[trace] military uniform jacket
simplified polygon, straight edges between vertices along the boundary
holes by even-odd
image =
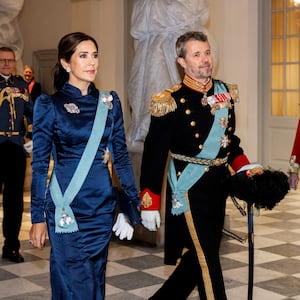
[[[9,78],[7,80],[0,75],[0,144],[8,140],[18,145],[23,146],[24,142],[24,135],[30,138],[32,129],[32,109],[33,111],[32,103],[29,99],[27,87],[27,83],[23,79],[21,76],[12,76]]]
[[[216,157],[225,162],[218,166],[207,166],[207,170],[188,192],[190,202],[204,218],[217,217],[218,222],[223,222],[226,199],[229,191],[226,181],[230,176],[228,164],[235,170],[249,163],[248,158],[244,155],[243,150],[240,146],[240,140],[235,134],[235,121],[233,92],[229,93],[225,83],[212,79],[208,85],[204,87],[186,75],[182,83],[153,96],[151,104],[151,121],[148,134],[145,140],[141,171],[140,183],[142,206],[142,210],[160,210],[162,188],[166,165],[170,152],[188,157],[194,157],[200,153],[212,127],[215,117],[214,108],[207,104],[205,100],[214,94],[215,83],[223,86],[227,99],[228,113],[228,119],[220,120],[226,128],[220,141],[215,141],[220,144]],[[167,184],[166,205],[166,215],[165,220],[166,224],[165,241],[165,263],[174,265],[186,243],[187,236],[184,227],[183,214],[173,217],[170,209],[172,201],[170,188]],[[189,162],[173,159],[178,178]]]
[[[151,210],[160,208],[160,197],[165,167],[169,152],[184,155],[190,157],[194,157],[200,152],[207,137],[211,129],[214,119],[214,114],[210,105],[202,105],[201,101],[204,95],[208,97],[214,94],[214,86],[217,80],[213,79],[206,93],[201,86],[186,75],[183,83],[175,86],[161,93],[154,95],[151,103],[152,111],[151,121],[149,131],[145,141],[142,163],[140,185],[142,198],[146,190],[151,195],[152,201],[143,204],[142,208]],[[249,162],[243,153],[243,149],[239,145],[241,140],[234,134],[235,128],[234,99],[230,99],[228,118],[225,122],[226,130],[224,136],[220,142],[220,148],[217,158],[221,158],[228,157],[228,163],[236,170]],[[187,164],[186,162],[175,160],[176,172],[180,174]],[[225,86],[225,83],[217,81]]]

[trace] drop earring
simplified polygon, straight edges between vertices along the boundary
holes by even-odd
[[[71,70],[69,66],[66,68],[66,72],[69,73],[71,72]]]

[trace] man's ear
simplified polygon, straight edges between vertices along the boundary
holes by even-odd
[[[182,57],[177,57],[177,62],[184,70],[186,65],[184,58]]]

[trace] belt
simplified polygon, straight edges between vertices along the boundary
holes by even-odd
[[[0,131],[0,136],[5,136],[9,137],[14,136],[18,136],[20,133],[21,132],[13,131],[8,132]]]
[[[179,154],[171,153],[171,157],[172,157],[178,160],[196,164],[210,166],[219,166],[226,163],[228,159],[228,157],[212,159],[207,159],[195,157],[190,157],[183,155]]]

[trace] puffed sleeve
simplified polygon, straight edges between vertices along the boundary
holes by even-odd
[[[33,127],[33,141],[32,164],[31,162],[32,170],[31,201],[31,217],[32,223],[39,223],[45,221],[44,209],[44,205],[49,164],[52,147],[54,122],[55,114],[53,102],[51,96],[43,94],[37,98],[34,108]]]
[[[114,126],[112,138],[112,161],[118,177],[124,190],[128,197],[134,201],[139,208],[140,205],[139,195],[137,189],[134,175],[131,161],[128,153],[124,128],[122,109],[120,100],[118,96],[115,92],[112,92],[113,98],[113,108]]]

